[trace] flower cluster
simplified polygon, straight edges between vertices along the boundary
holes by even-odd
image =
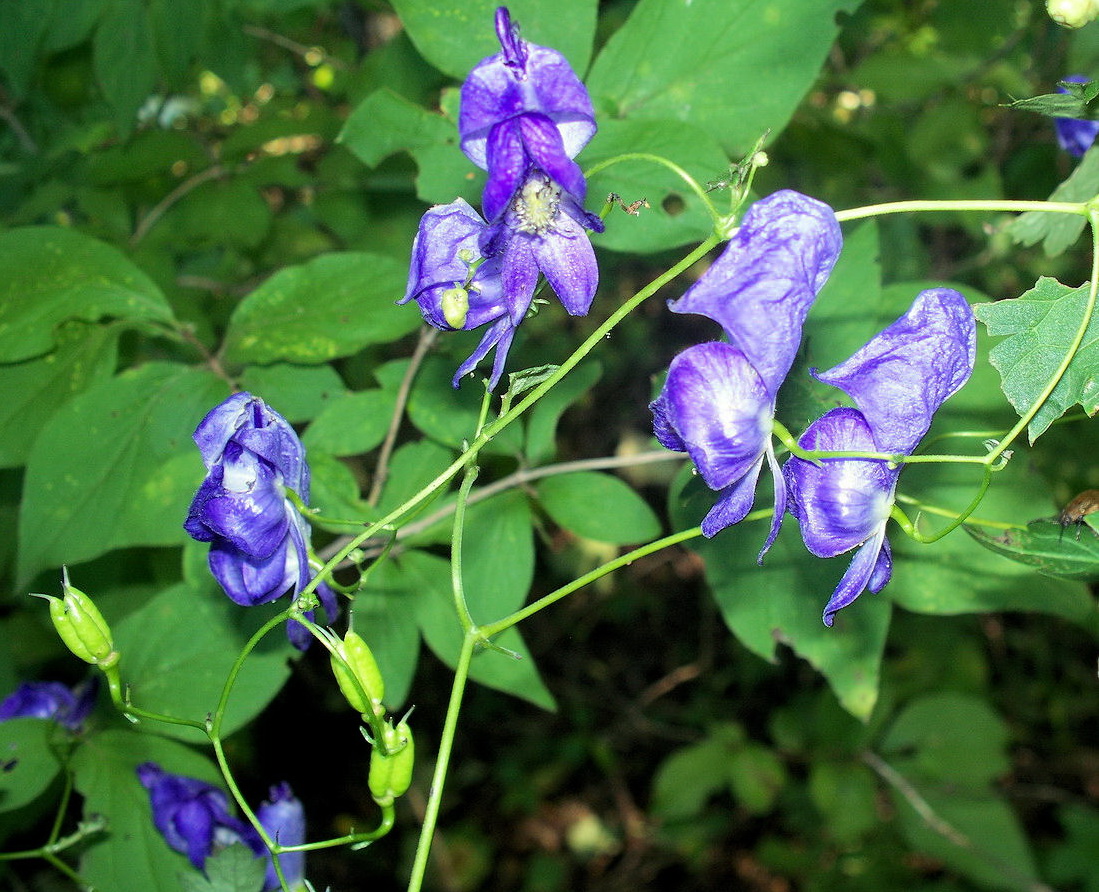
[[[98,677],[93,677],[71,689],[60,682],[40,681],[23,681],[13,693],[0,702],[0,721],[24,717],[49,719],[74,732],[79,731],[94,706],[98,687]]]
[[[777,396],[799,348],[803,321],[839,255],[842,240],[835,216],[826,205],[792,191],[781,191],[752,205],[723,254],[671,309],[704,315],[721,325],[727,340],[690,347],[672,361],[663,389],[652,405],[655,435],[665,447],[688,452],[704,481],[720,495],[701,525],[708,538],[745,517],[753,505],[758,477],[765,458],[774,476],[775,504],[771,528],[759,559],[773,543],[787,509],[798,519],[805,545],[813,555],[829,557],[860,548],[824,611],[826,625],[864,590],[879,591],[891,576],[891,555],[885,531],[900,470],[881,460],[838,458],[815,463],[792,457],[780,471],[771,443]],[[805,450],[910,454],[929,428],[935,410],[969,378],[974,362],[975,324],[971,309],[958,292],[943,288],[921,292],[909,311],[841,364],[815,377],[846,392],[858,408],[835,408],[809,426],[798,443]]]
[[[297,594],[310,580],[308,526],[287,492],[292,491],[304,505],[308,503],[310,475],[302,444],[290,424],[258,398],[242,391],[229,397],[207,414],[193,435],[208,472],[192,502],[184,527],[195,540],[211,543],[208,561],[211,571],[232,601],[250,607],[273,601],[292,589]],[[322,582],[316,590],[330,623],[339,614],[335,594]],[[291,622],[287,632],[296,646],[303,650],[312,639],[301,623]]]
[[[479,62],[461,86],[459,124],[461,150],[488,175],[482,199],[484,218],[462,199],[430,209],[422,219],[413,246],[407,290],[400,302],[416,301],[426,322],[441,330],[469,330],[489,325],[476,350],[455,372],[454,386],[495,348],[490,388],[496,388],[516,329],[529,312],[539,274],[543,274],[570,315],[586,315],[598,284],[598,268],[586,231],[602,232],[603,222],[582,208],[587,184],[574,158],[596,132],[593,109],[586,89],[561,53],[522,41],[506,7],[497,9],[495,24],[502,51]]]
[[[1083,119],[1063,118],[1054,118],[1054,124],[1056,137],[1061,148],[1075,157],[1082,157],[1094,142],[1099,132],[1099,121]],[[1086,83],[1091,79],[1081,75],[1074,75],[1064,78],[1064,82],[1071,83]],[[1065,93],[1069,92],[1064,86],[1059,85],[1056,92]]]
[[[246,846],[257,856],[268,859],[263,890],[276,890],[280,885],[270,855],[260,836],[252,825],[230,814],[226,793],[219,788],[198,779],[169,773],[153,762],[145,762],[136,769],[139,782],[148,791],[154,825],[172,849],[185,855],[196,869],[203,870],[207,859],[218,850],[238,843]],[[280,845],[291,846],[302,845],[305,841],[304,810],[286,783],[270,787],[269,798],[256,811],[256,816],[267,834]],[[304,852],[291,852],[277,856],[284,875],[291,889],[304,888]]]

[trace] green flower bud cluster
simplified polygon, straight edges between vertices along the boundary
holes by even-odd
[[[63,570],[63,596],[59,598],[47,595],[36,595],[49,601],[50,617],[57,632],[70,651],[79,658],[104,670],[110,669],[116,665],[120,656],[114,647],[111,629],[89,596],[70,585],[67,570]]]
[[[414,744],[412,734],[405,720],[401,720],[395,728],[390,721],[385,722],[382,740],[375,743],[371,756],[368,783],[372,796],[377,804],[384,807],[392,805],[395,799],[406,792],[410,786],[414,761]]]

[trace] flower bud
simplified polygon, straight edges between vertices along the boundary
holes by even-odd
[[[1065,27],[1077,29],[1099,17],[1099,0],[1047,0],[1046,6],[1049,16],[1056,22]]]
[[[462,329],[466,323],[469,307],[469,296],[466,288],[456,287],[444,290],[441,297],[441,308],[446,321],[453,329]]]
[[[406,722],[402,720],[395,728],[387,721],[382,742],[391,755],[385,755],[380,746],[375,745],[371,756],[368,783],[373,797],[378,804],[384,806],[391,805],[396,798],[404,794],[410,786],[414,761],[414,744],[411,732]]]
[[[93,602],[87,595],[69,584],[67,569],[63,574],[63,598],[44,595],[39,596],[48,599],[51,619],[60,637],[73,654],[85,661],[105,669],[116,664],[119,655],[114,649],[110,628]]]
[[[384,711],[382,703],[384,696],[384,681],[374,656],[365,641],[354,631],[348,630],[339,648],[339,655],[343,662],[333,653],[331,660],[333,671],[340,689],[352,707],[362,714],[382,715]]]

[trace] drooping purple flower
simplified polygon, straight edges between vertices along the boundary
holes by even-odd
[[[305,819],[302,804],[293,794],[288,783],[283,782],[270,788],[268,800],[264,801],[256,811],[257,818],[267,833],[276,843],[286,846],[302,845],[305,841]],[[301,885],[304,878],[305,852],[289,852],[280,854],[278,858],[288,885],[293,888]],[[266,871],[265,890],[279,889],[279,882],[273,864],[269,859]]]
[[[834,408],[812,424],[798,440],[803,449],[818,451],[863,451],[910,455],[928,430],[936,410],[969,379],[975,358],[975,323],[972,311],[962,295],[949,288],[934,288],[920,293],[908,311],[844,362],[815,377],[846,392],[858,408]],[[879,459],[825,459],[818,465],[792,456],[784,468],[790,495],[791,512],[798,518],[805,545],[812,554],[828,558],[860,547],[824,610],[824,624],[831,626],[836,612],[854,601],[866,589],[878,593],[891,578],[892,558],[885,532],[900,470]]]
[[[1062,149],[1075,157],[1082,157],[1094,142],[1096,137],[1099,133],[1099,121],[1083,119],[1063,118],[1054,118],[1055,134]],[[1075,83],[1087,83],[1092,79],[1081,75],[1074,75],[1064,78],[1064,82]],[[1069,92],[1064,86],[1058,85],[1056,92],[1063,93]]]
[[[290,590],[298,592],[312,579],[308,557],[309,527],[286,493],[290,489],[307,505],[309,496],[309,471],[303,445],[288,422],[258,398],[244,391],[233,395],[209,412],[193,435],[208,472],[194,498],[184,528],[197,541],[211,543],[208,561],[211,571],[231,600],[248,607],[273,601]],[[316,589],[330,623],[339,612],[334,592],[323,582]],[[287,628],[292,641],[300,648],[306,647],[311,637],[301,624],[292,621]]]
[[[71,689],[60,682],[40,681],[27,681],[20,683],[16,690],[0,703],[0,721],[25,717],[51,719],[71,731],[78,732],[94,706],[99,683],[97,675]]]
[[[723,327],[727,340],[689,347],[672,361],[664,388],[651,406],[656,436],[666,448],[687,451],[707,485],[720,493],[717,501],[701,524],[707,538],[744,518],[752,507],[758,477],[765,457],[775,479],[775,512],[762,557],[777,536],[786,502],[785,488],[771,442],[776,397],[798,351],[804,319],[839,256],[843,238],[833,212],[826,204],[786,189],[753,204],[721,256],[679,300],[669,305],[674,312],[703,314]]]
[[[483,199],[483,211],[490,221],[501,213],[534,165],[582,202],[587,188],[579,166],[572,160],[594,135],[596,128],[590,96],[568,62],[559,52],[523,41],[505,6],[496,10],[495,27],[503,51],[481,61],[470,73],[461,87],[459,123],[461,149],[472,162],[489,173]]]

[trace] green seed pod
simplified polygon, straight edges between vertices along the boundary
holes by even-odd
[[[466,322],[469,306],[469,295],[465,288],[456,287],[445,290],[441,297],[441,308],[446,321],[453,329],[462,329]]]
[[[410,786],[414,761],[414,744],[411,732],[406,722],[402,721],[394,728],[388,721],[385,726],[383,742],[392,755],[384,755],[380,746],[376,745],[372,750],[368,781],[372,796],[379,805],[386,806],[391,805],[396,798],[404,794]]]
[[[63,598],[41,596],[48,599],[51,619],[60,637],[73,654],[86,662],[105,668],[117,662],[118,654],[114,650],[111,630],[92,600],[84,593],[70,585],[66,571],[63,580]]]
[[[348,630],[340,648],[340,653],[347,665],[332,655],[331,662],[334,674],[341,691],[352,707],[361,714],[371,714],[380,715],[385,711],[382,703],[384,696],[384,681],[374,656],[366,643],[356,632]],[[363,699],[360,687],[368,699]],[[358,686],[354,683],[357,678]]]

